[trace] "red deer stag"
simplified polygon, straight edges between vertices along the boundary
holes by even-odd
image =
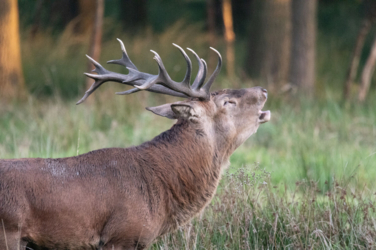
[[[22,159],[0,160],[0,228],[0,250],[25,249],[25,245],[37,249],[99,249],[104,250],[117,249],[144,249],[151,245],[156,238],[183,225],[200,212],[211,200],[216,190],[222,172],[229,164],[229,157],[241,144],[257,130],[260,124],[270,120],[270,111],[261,111],[267,99],[267,91],[260,87],[235,90],[226,89],[211,93],[209,89],[220,70],[222,61],[219,52],[213,49],[219,56],[217,68],[204,85],[207,69],[206,63],[193,50],[189,49],[197,60],[199,67],[195,80],[190,84],[192,65],[190,59],[182,48],[174,44],[183,55],[187,64],[187,72],[182,82],[175,82],[169,76],[159,55],[153,51],[159,68],[158,76],[139,71],[129,58],[121,40],[122,58],[108,62],[125,66],[130,71],[127,75],[111,72],[89,57],[95,66],[95,74],[85,74],[96,81],[77,104],[81,103],[104,82],[113,81],[136,87],[117,94],[129,94],[144,90],[188,99],[147,109],[158,115],[178,120],[171,128],[153,139],[138,146],[127,148],[105,148],[74,157],[51,159]]]

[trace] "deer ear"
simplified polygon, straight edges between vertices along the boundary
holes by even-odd
[[[171,119],[176,119],[181,118],[186,119],[196,117],[195,114],[194,110],[192,106],[187,104],[173,103],[174,104],[168,103],[170,104],[164,104],[159,106],[153,107],[148,107],[146,108],[147,110],[152,112],[157,115]]]
[[[171,107],[171,109],[174,113],[176,117],[180,118],[187,119],[191,118],[196,117],[195,112],[195,111],[191,105],[185,104],[172,104]]]
[[[164,104],[159,106],[153,107],[147,107],[146,110],[150,111],[155,114],[157,115],[171,119],[178,119],[178,118],[173,111],[171,105],[171,103],[167,103],[169,104]]]

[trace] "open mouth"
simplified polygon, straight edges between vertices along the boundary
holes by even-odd
[[[271,113],[268,109],[267,111],[259,111],[259,121],[260,123],[264,123],[269,121],[271,117]]]
[[[265,111],[261,111],[260,109],[259,114],[259,121],[260,123],[264,123],[269,121],[271,117],[271,112],[269,110]]]
[[[271,112],[269,110],[265,111],[262,111],[260,108],[259,115],[259,121],[260,123],[264,123],[269,121],[271,117]],[[263,107],[266,101],[268,96],[267,91],[266,89],[262,89],[263,94],[265,98],[265,100],[261,108]]]

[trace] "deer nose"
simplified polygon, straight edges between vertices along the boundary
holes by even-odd
[[[262,91],[264,96],[265,96],[266,99],[268,96],[267,90],[263,88],[261,88],[261,92]]]

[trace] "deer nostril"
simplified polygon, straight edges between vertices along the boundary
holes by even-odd
[[[263,88],[261,88],[262,94],[267,100],[268,95],[267,90]]]

